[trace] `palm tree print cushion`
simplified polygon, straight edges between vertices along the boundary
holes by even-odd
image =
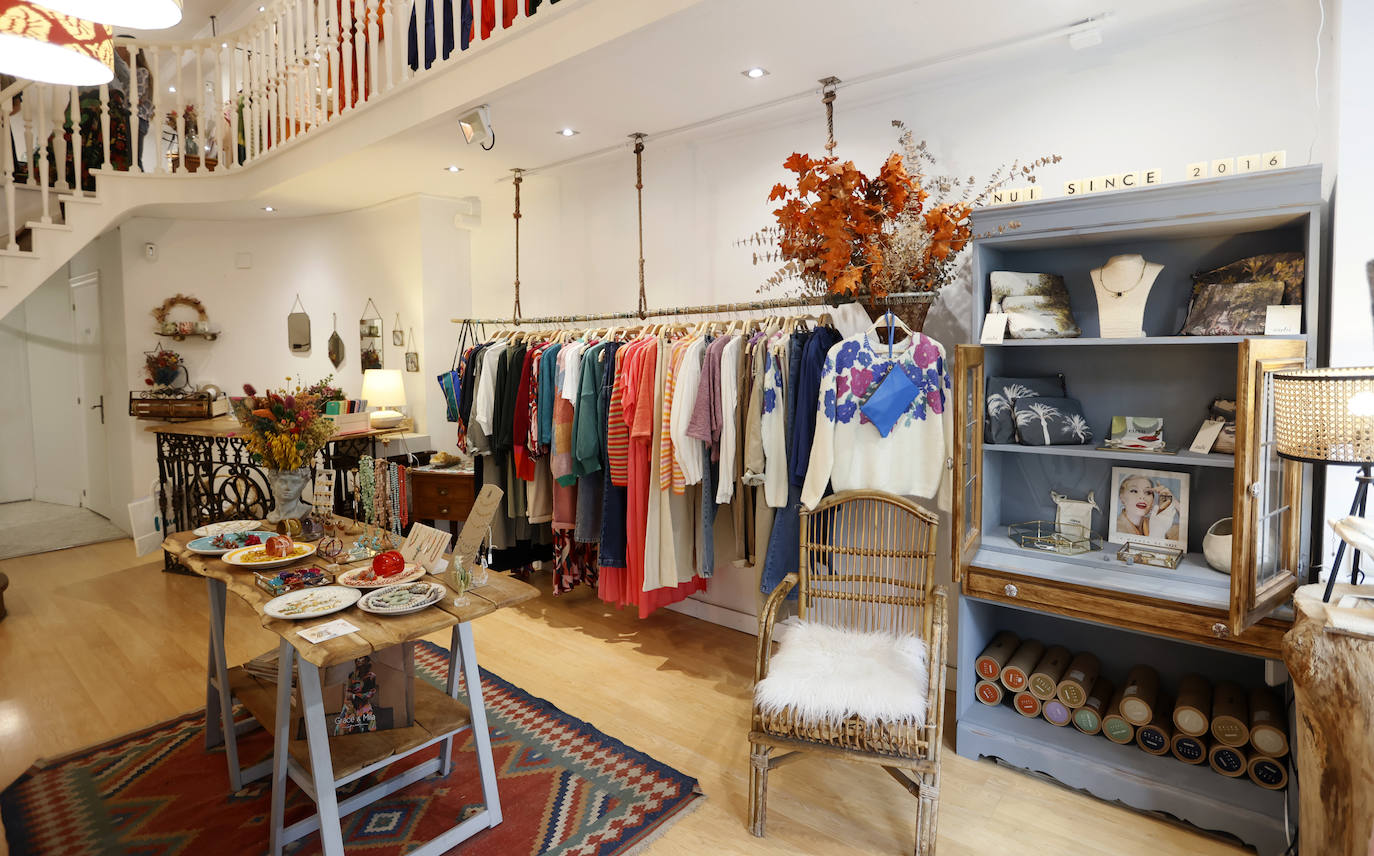
[[[984,442],[991,444],[1008,444],[1016,442],[1016,432],[1013,413],[1013,405],[1017,399],[1044,396],[1062,397],[1067,393],[1063,374],[1055,376],[1027,378],[988,377],[986,381],[986,397]]]
[[[1018,398],[1013,407],[1013,416],[1019,441],[1024,445],[1079,445],[1091,442],[1094,437],[1078,400],[1064,397]]]

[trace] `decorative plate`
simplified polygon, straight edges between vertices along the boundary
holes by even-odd
[[[188,549],[197,554],[211,556],[220,556],[244,546],[258,546],[244,544],[244,539],[250,536],[257,536],[261,543],[265,543],[268,538],[277,533],[268,531],[258,530],[253,531],[203,537],[195,539],[188,544]],[[215,546],[214,541],[221,537],[233,546]]]
[[[267,555],[265,544],[232,550],[221,557],[223,561],[233,566],[258,569],[282,567],[316,553],[316,544],[310,543],[294,542],[292,555],[285,557],[275,557]]]
[[[342,585],[360,589],[378,589],[416,581],[426,574],[425,569],[419,565],[407,563],[403,572],[389,577],[378,576],[373,579],[363,579],[364,575],[371,572],[370,564],[338,574],[336,578],[336,583]]]
[[[356,603],[361,595],[358,590],[335,585],[301,589],[278,596],[263,605],[263,612],[270,617],[282,619],[302,619],[318,617],[340,611]]]
[[[420,611],[441,601],[447,593],[445,587],[436,583],[414,582],[414,583],[394,585],[366,593],[361,598],[358,603],[359,608],[366,612],[382,615],[405,615]]]
[[[193,534],[200,537],[211,536],[229,533],[237,533],[255,530],[259,528],[259,520],[235,520],[233,521],[225,521],[207,524],[193,530]]]

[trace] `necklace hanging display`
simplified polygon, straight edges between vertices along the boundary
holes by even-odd
[[[328,340],[327,347],[328,356],[335,369],[340,368],[343,363],[345,356],[344,343],[338,332],[337,325],[337,313],[333,313],[334,330]]]
[[[1140,272],[1135,283],[1133,283],[1130,287],[1118,290],[1108,286],[1105,280],[1106,272],[1104,267],[1102,274],[1099,277],[1103,289],[1113,293],[1116,298],[1123,298],[1126,293],[1132,291],[1140,285],[1144,280],[1149,264],[1143,257],[1141,257],[1140,268]]]
[[[419,361],[419,355],[415,345],[413,327],[409,330],[409,346],[404,355],[405,363],[405,370],[408,372],[417,372],[420,370]]]
[[[1122,254],[1110,258],[1101,266],[1090,272],[1098,307],[1099,336],[1103,338],[1128,338],[1145,336],[1144,317],[1150,294],[1163,266],[1149,261],[1139,254]]]

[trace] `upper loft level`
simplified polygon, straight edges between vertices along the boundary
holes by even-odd
[[[104,85],[80,88],[19,80],[0,87],[0,189],[0,317],[6,313],[92,239],[134,213],[151,211],[171,216],[232,216],[271,207],[271,191],[416,126],[451,121],[504,87],[694,4],[697,0],[644,3],[633,0],[263,0],[244,26],[230,32],[178,40],[153,37],[116,37],[115,79]],[[458,145],[462,144],[456,124],[446,124]],[[339,210],[359,204],[340,197]]]

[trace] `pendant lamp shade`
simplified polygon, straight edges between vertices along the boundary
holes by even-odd
[[[109,82],[113,77],[113,47],[110,27],[54,11],[26,0],[0,0],[0,72],[31,80],[67,85],[90,86]]]
[[[134,29],[152,30],[169,28],[179,23],[183,15],[183,0],[44,0],[43,5],[57,11],[73,16],[109,25]]]

